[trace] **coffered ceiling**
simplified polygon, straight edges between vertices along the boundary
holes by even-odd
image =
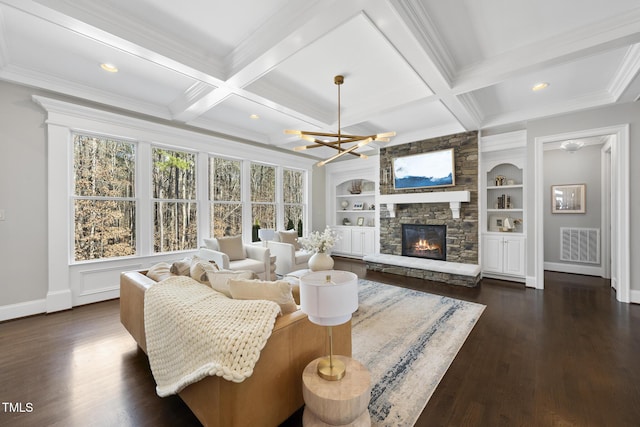
[[[362,134],[397,131],[388,146],[467,130],[515,128],[532,119],[621,102],[636,102],[640,93],[640,3],[636,0],[281,0],[101,0],[0,0],[0,79],[41,88],[287,150],[301,144],[295,137],[283,133],[284,128],[335,132],[337,128],[337,90],[332,78],[339,73],[346,77],[341,90],[342,132]],[[324,158],[334,151],[322,147],[304,153]],[[100,63],[112,63],[120,71],[111,74],[101,69]],[[532,91],[532,86],[540,81],[550,84],[545,90]]]

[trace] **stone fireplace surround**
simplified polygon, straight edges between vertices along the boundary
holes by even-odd
[[[379,198],[380,210],[380,255],[377,259],[396,260],[394,265],[382,264],[369,257],[364,258],[369,269],[469,286],[477,285],[479,279],[478,252],[478,134],[474,131],[384,148],[380,151],[380,194]],[[430,189],[420,189],[396,191],[393,186],[392,158],[444,149],[452,147],[455,152],[455,186]],[[415,268],[416,262],[412,260],[403,260],[402,254],[401,235],[402,224],[430,224],[447,226],[447,263],[452,265],[435,264],[433,270],[419,268]],[[446,270],[459,271],[466,270],[462,277],[450,277]],[[440,263],[445,261],[423,260]]]

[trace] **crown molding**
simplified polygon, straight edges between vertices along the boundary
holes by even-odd
[[[5,19],[4,15],[0,9],[0,70],[6,66],[10,63],[9,52],[8,47],[6,42],[7,38],[5,27],[6,29],[5,23]]]
[[[618,101],[637,75],[640,70],[640,44],[636,44],[629,48],[621,65],[611,82],[608,91],[613,97],[615,101]]]
[[[456,72],[456,66],[453,57],[444,44],[441,37],[437,31],[436,26],[429,16],[422,3],[417,0],[392,0],[391,3],[422,47],[438,69],[441,75],[451,88]]]
[[[132,100],[131,98],[118,95],[111,92],[99,90],[89,86],[73,83],[47,74],[36,72],[32,70],[12,65],[9,65],[0,70],[0,78],[4,79],[11,82],[40,88],[54,92],[86,100],[92,102],[104,104],[110,107],[123,109],[138,113],[144,114],[163,119],[170,120],[172,116],[166,107],[150,103]]]

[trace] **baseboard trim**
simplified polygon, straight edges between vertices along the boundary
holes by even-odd
[[[551,262],[544,262],[544,270],[574,274],[578,274],[602,277],[602,267],[588,266],[579,265],[573,264],[555,263]]]
[[[640,304],[640,290],[635,290],[631,289],[630,292],[630,301],[631,303]]]
[[[8,305],[0,306],[0,321],[10,320],[33,315],[45,313],[46,311],[46,300],[44,299],[38,300],[30,301]]]

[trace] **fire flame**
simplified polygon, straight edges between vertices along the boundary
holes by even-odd
[[[415,243],[414,248],[417,251],[432,251],[436,250],[440,252],[442,250],[441,249],[440,245],[430,243],[430,242],[426,240],[421,239]]]

